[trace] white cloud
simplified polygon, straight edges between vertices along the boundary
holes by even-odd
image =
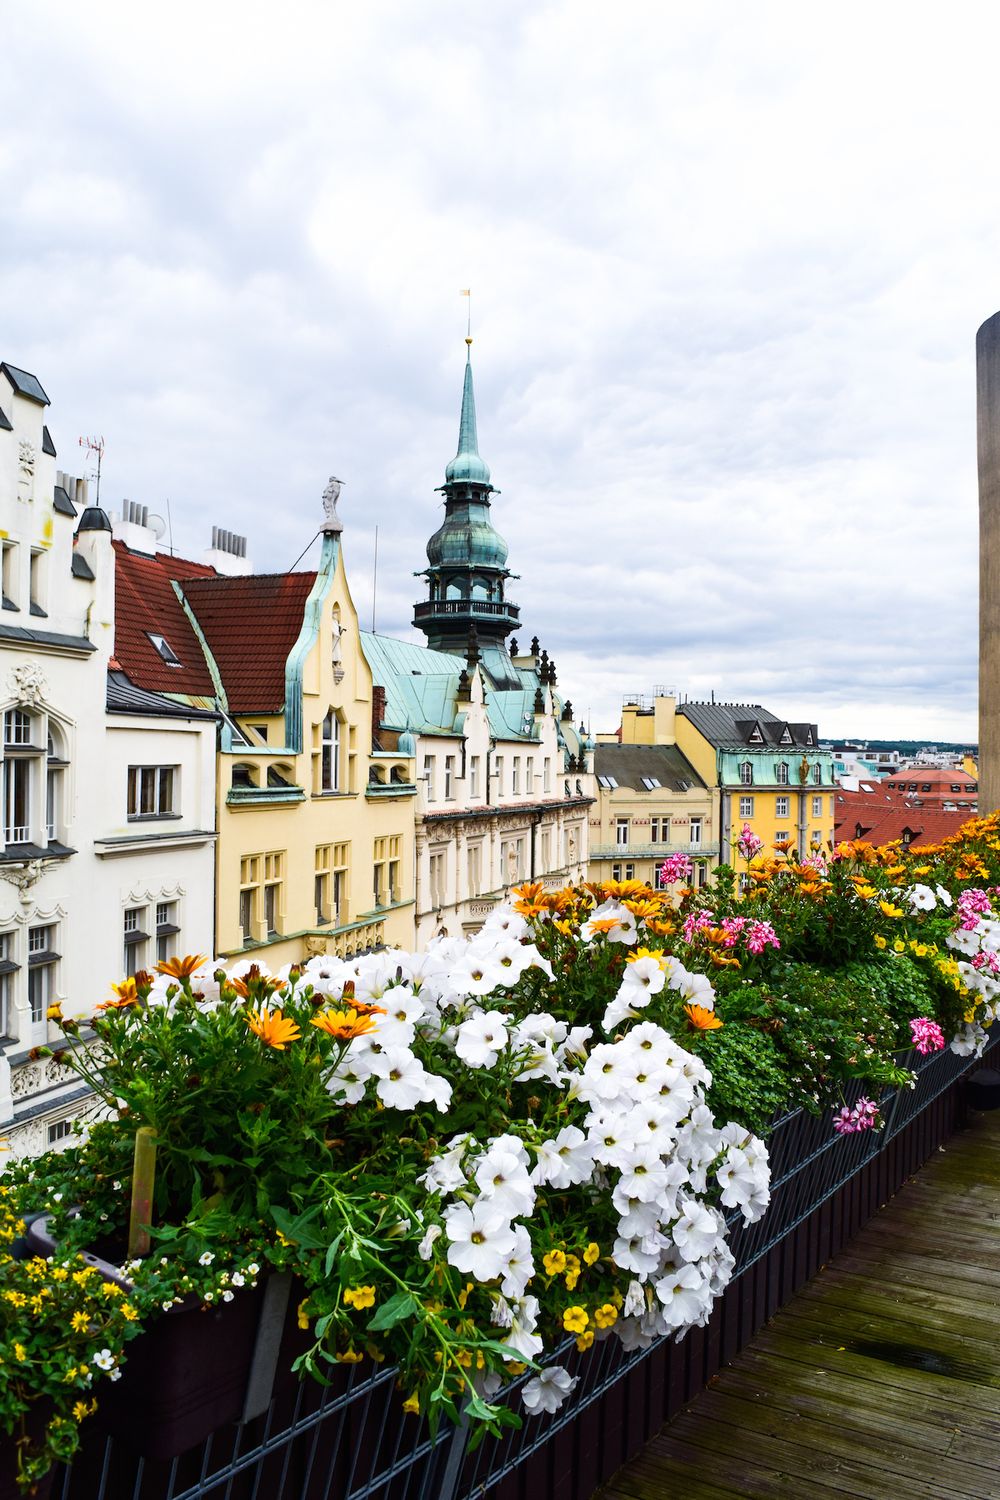
[[[559,664],[561,685],[599,727],[613,727],[622,693],[662,683],[760,701],[833,732],[974,736],[976,670],[975,327],[1000,304],[992,94],[1000,13],[915,6],[688,5],[631,0],[612,10],[588,0],[472,7],[453,0],[349,6],[177,3],[167,14],[107,0],[87,9],[54,0],[7,17],[0,71],[7,123],[0,151],[4,357],[35,371],[49,390],[60,460],[72,468],[77,433],[102,430],[108,441],[105,496],[171,504],[175,541],[197,555],[213,522],[247,532],[257,561],[289,564],[313,534],[326,475],[342,473],[351,585],[367,621],[374,526],[380,525],[379,628],[407,631],[445,464],[455,448],[463,350],[459,287],[472,285],[481,446],[499,488],[494,519],[508,541],[527,638],[536,630]]]

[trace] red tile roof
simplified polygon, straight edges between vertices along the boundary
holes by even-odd
[[[934,845],[957,832],[971,817],[969,810],[944,811],[938,808],[932,809],[900,806],[883,812],[860,836],[866,842],[880,846],[899,840],[911,847]],[[850,840],[856,836],[855,823],[838,824],[835,835],[836,841]]]
[[[115,638],[114,656],[132,683],[145,690],[212,698],[216,692],[200,643],[173,588],[172,578],[214,577],[214,570],[208,566],[160,553],[153,557],[130,551],[121,541],[114,541],[116,569]],[[149,633],[162,635],[180,662],[180,666],[169,666],[149,639]]]
[[[285,702],[285,663],[301,631],[305,603],[317,576],[314,572],[282,574],[187,578],[182,585],[186,599],[197,619],[222,676],[230,711],[239,714],[280,712]]]

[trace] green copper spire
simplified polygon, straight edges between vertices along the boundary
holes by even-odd
[[[490,470],[479,454],[474,393],[471,365],[471,338],[467,338],[467,362],[465,371],[458,448],[456,455],[446,468],[446,483],[463,482],[490,485]]]

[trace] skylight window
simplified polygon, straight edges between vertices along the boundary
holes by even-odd
[[[617,789],[618,785],[616,778],[608,775],[599,775],[597,779],[602,788],[608,790]]]
[[[642,786],[648,791],[659,788],[661,785],[660,781],[654,777],[641,777]]]
[[[161,634],[147,633],[149,639],[164,662],[171,666],[180,667],[182,664],[167,641]]]

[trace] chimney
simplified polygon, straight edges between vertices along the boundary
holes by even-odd
[[[375,748],[380,747],[380,735],[386,709],[386,691],[384,686],[373,684],[372,693],[372,743]]]
[[[218,573],[230,576],[248,575],[254,572],[253,564],[246,559],[247,540],[245,536],[214,525],[212,531],[211,547],[204,554],[203,561],[214,568]]]

